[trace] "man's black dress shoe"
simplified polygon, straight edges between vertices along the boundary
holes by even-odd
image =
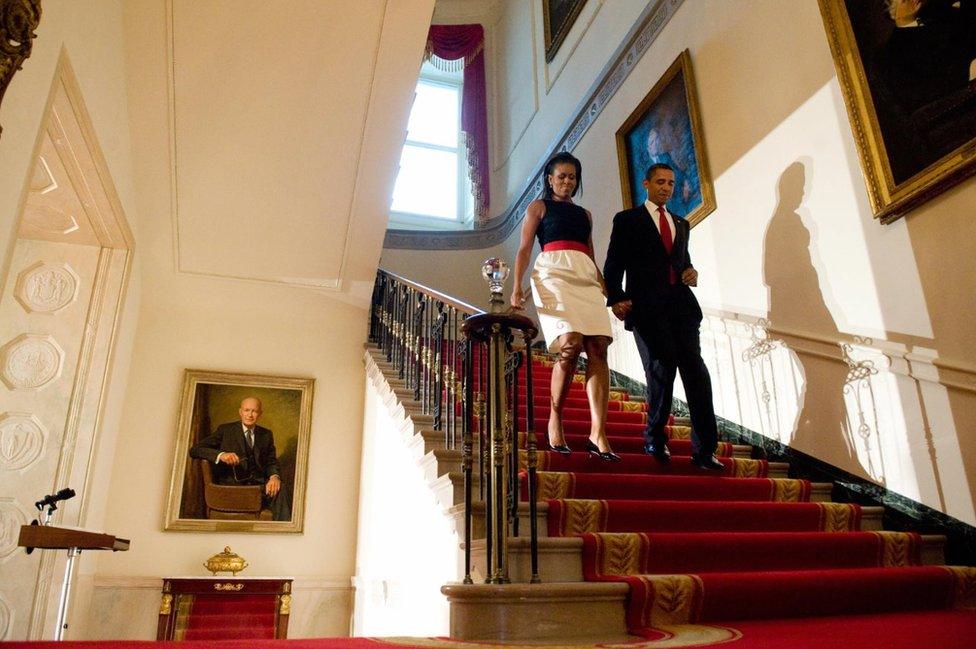
[[[621,460],[620,456],[610,451],[600,451],[599,447],[591,441],[587,439],[586,446],[587,451],[592,455],[605,461],[616,462],[620,462]]]
[[[657,444],[653,442],[647,442],[644,447],[645,453],[654,457],[660,464],[669,464],[671,460],[671,453],[666,443]]]
[[[549,449],[560,454],[567,455],[571,454],[571,450],[568,446],[564,444],[560,445],[554,445],[549,442]]]
[[[703,469],[712,470],[724,470],[725,468],[724,464],[715,457],[713,453],[706,456],[694,454],[696,455],[692,455],[691,463]]]

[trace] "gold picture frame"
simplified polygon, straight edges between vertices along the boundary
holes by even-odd
[[[542,0],[545,50],[545,63],[551,63],[563,41],[575,22],[587,0]]]
[[[314,379],[187,369],[185,373],[164,530],[284,533],[301,533],[303,528]],[[249,489],[248,498],[253,499],[265,489],[221,479],[229,469],[225,465],[217,472],[215,462],[191,456],[191,450],[200,441],[203,449],[218,433],[218,429],[233,430],[233,424],[242,422],[239,412],[243,399],[255,397],[262,401],[262,412],[256,424],[272,433],[262,432],[262,457],[273,457],[280,474],[282,507],[268,505],[262,497],[257,510],[238,510],[228,506],[220,499],[234,500]],[[273,516],[288,514],[287,520],[269,520]],[[243,438],[243,427],[238,430]]]
[[[646,170],[654,163],[666,163],[675,169],[676,185],[674,194],[667,205],[670,212],[686,219],[693,228],[716,208],[714,189],[706,158],[699,106],[689,50],[685,50],[676,59],[615,133],[623,204],[626,209],[642,204],[646,198],[642,183]]]
[[[909,71],[898,64],[900,41],[893,37],[898,31],[882,0],[862,1],[851,7],[845,0],[819,0],[823,22],[851,125],[873,214],[883,223],[890,223],[976,172],[976,91],[963,87],[935,100],[911,89],[918,86],[919,76],[916,69],[912,79],[898,80]],[[922,22],[921,28],[932,28],[937,22]],[[969,124],[968,128],[958,128],[958,124]]]

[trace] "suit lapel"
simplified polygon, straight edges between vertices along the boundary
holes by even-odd
[[[637,220],[642,228],[647,231],[646,236],[652,241],[651,245],[655,247],[660,255],[667,257],[668,254],[665,248],[658,228],[653,221],[655,217],[650,213],[645,204],[639,208]]]
[[[686,228],[687,222],[673,215],[672,215],[676,231],[674,236],[674,240],[672,248],[672,255],[673,259],[677,255],[684,256],[684,251],[687,245],[687,233]]]

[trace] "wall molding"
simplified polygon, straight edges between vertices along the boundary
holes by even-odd
[[[547,149],[535,167],[540,170],[546,161],[558,151],[572,151],[593,124],[685,0],[660,0],[647,6],[590,88],[572,117]],[[420,230],[387,230],[384,242],[385,249],[454,250],[471,250],[489,248],[505,241],[519,225],[529,203],[542,194],[542,180],[538,173],[527,179],[517,198],[501,214],[486,221],[482,227],[469,231],[435,232]]]
[[[721,320],[724,328],[723,334],[742,338],[745,332],[730,332],[730,325],[741,324],[744,329],[761,328],[771,340],[778,339],[786,342],[791,349],[799,353],[841,363],[847,363],[841,349],[843,345],[850,345],[885,357],[889,365],[886,370],[922,382],[941,384],[946,387],[976,394],[976,367],[961,361],[939,357],[937,350],[859,336],[853,334],[830,337],[815,333],[786,327],[775,327],[762,317],[716,309],[702,308],[706,317],[703,323],[704,330],[708,329],[712,318]]]

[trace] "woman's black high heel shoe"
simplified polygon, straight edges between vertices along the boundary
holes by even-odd
[[[567,455],[571,454],[571,449],[566,444],[558,445],[554,445],[548,441],[549,449],[560,454]]]
[[[611,451],[600,451],[598,446],[588,439],[586,442],[586,450],[592,455],[601,459],[601,460],[613,462],[620,462],[621,460],[620,456]]]

